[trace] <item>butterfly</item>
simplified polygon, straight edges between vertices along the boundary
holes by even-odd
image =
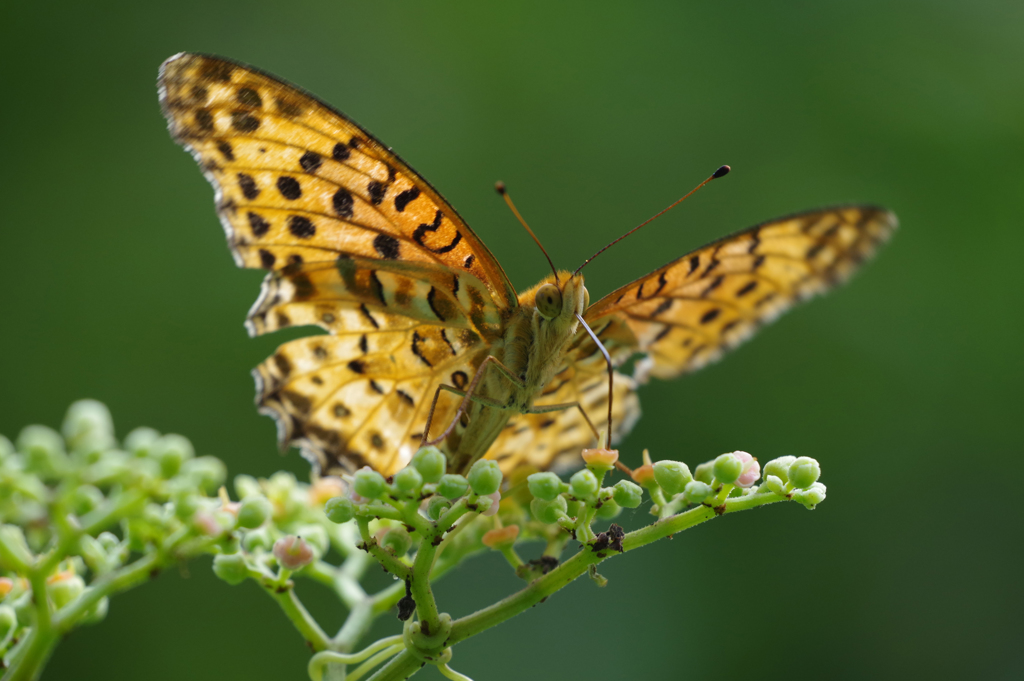
[[[216,208],[237,265],[268,271],[245,325],[252,336],[295,326],[319,326],[325,333],[286,342],[254,371],[259,410],[275,419],[282,449],[295,444],[323,475],[350,472],[367,464],[387,476],[404,467],[421,444],[438,438],[452,472],[463,472],[482,455],[498,461],[505,472],[524,467],[547,469],[577,462],[581,449],[598,443],[597,423],[608,409],[611,442],[628,434],[641,413],[635,389],[649,377],[671,379],[715,360],[795,303],[845,280],[897,227],[895,215],[877,206],[849,205],[804,212],[772,220],[713,242],[591,303],[581,272],[557,271],[518,295],[496,258],[443,197],[398,156],[350,119],[305,91],[254,68],[213,56],[184,53],[169,58],[160,68],[159,94],[172,137],[190,151],[215,189]],[[638,355],[632,375],[619,370]]]

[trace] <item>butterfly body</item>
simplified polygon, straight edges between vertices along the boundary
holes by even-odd
[[[506,323],[506,330],[501,340],[491,347],[489,355],[496,363],[481,379],[481,387],[472,395],[479,399],[470,406],[464,423],[457,423],[445,444],[451,465],[456,470],[463,470],[479,457],[477,452],[486,451],[513,415],[528,413],[533,407],[535,399],[563,367],[568,346],[575,340],[579,324],[577,315],[582,315],[590,299],[581,275],[560,271],[557,279],[552,275],[518,296],[518,305]],[[538,302],[538,291],[548,295]],[[486,405],[484,400],[495,403],[503,408]]]
[[[267,271],[261,293],[245,323],[252,336],[294,326],[317,326],[323,333],[286,342],[255,370],[258,408],[277,422],[280,446],[296,445],[324,473],[340,473],[368,465],[388,476],[403,468],[423,441],[442,436],[451,472],[462,472],[483,455],[498,461],[506,471],[525,465],[543,469],[578,461],[580,448],[596,445],[593,423],[601,423],[612,399],[611,442],[627,433],[640,415],[636,387],[648,377],[671,378],[706,365],[797,302],[845,280],[897,226],[893,214],[875,206],[851,205],[808,211],[769,221],[706,245],[591,303],[581,275],[559,272],[519,295],[490,251],[441,195],[391,150],[338,111],[304,91],[256,69],[216,57],[183,53],[166,60],[159,74],[160,101],[173,138],[191,152],[214,187],[217,210],[237,265]],[[576,316],[587,321],[617,368],[633,355],[642,355],[632,376],[616,371],[611,395],[605,357]]]

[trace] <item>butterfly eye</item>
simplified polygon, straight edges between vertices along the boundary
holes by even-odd
[[[560,291],[554,284],[544,284],[538,289],[535,297],[536,307],[539,313],[546,319],[551,319],[557,316],[561,312],[562,304],[562,296]]]

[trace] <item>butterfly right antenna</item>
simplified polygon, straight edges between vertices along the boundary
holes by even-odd
[[[528,225],[520,214],[506,190],[505,184],[499,180],[495,185],[495,189],[503,198],[515,216],[530,235],[543,253],[549,264],[555,276],[556,286],[558,283],[558,273],[549,255],[533,231]]]
[[[632,234],[647,224],[666,213],[692,195],[711,181],[725,176],[731,171],[731,167],[727,165],[722,165],[710,176],[685,195],[661,211],[602,248],[584,262],[574,271],[573,276],[579,273],[584,267],[598,256],[609,248]]]

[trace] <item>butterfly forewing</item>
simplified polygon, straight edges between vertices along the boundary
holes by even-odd
[[[251,68],[211,57],[183,53],[168,60],[160,70],[160,99],[173,137],[191,151],[216,190],[217,208],[238,265],[270,271],[246,325],[254,335],[290,326],[316,324],[331,334],[288,342],[256,370],[259,406],[277,420],[282,445],[296,444],[327,473],[368,464],[388,475],[403,466],[420,442],[432,393],[441,382],[464,388],[501,330],[503,315],[518,304],[513,287],[490,252],[435,190],[370,134],[308,93]],[[454,406],[448,400],[439,405],[438,422],[452,418]]]
[[[798,301],[825,290],[847,278],[897,227],[894,214],[873,206],[844,206],[806,212],[770,221],[709,244],[609,294],[586,311],[586,320],[596,326],[607,316],[620,317],[637,336],[637,350],[649,355],[638,364],[637,379],[642,380],[647,375],[668,379],[700,367],[736,345]]]
[[[161,102],[173,136],[191,151],[218,192],[218,210],[237,260],[246,267],[278,269],[299,260],[330,260],[339,252],[374,258],[438,263],[472,274],[489,286],[499,307],[515,306],[515,292],[498,263],[453,209],[431,186],[394,154],[363,129],[307,92],[248,67],[209,56],[182,54],[167,60],[160,71]]]

